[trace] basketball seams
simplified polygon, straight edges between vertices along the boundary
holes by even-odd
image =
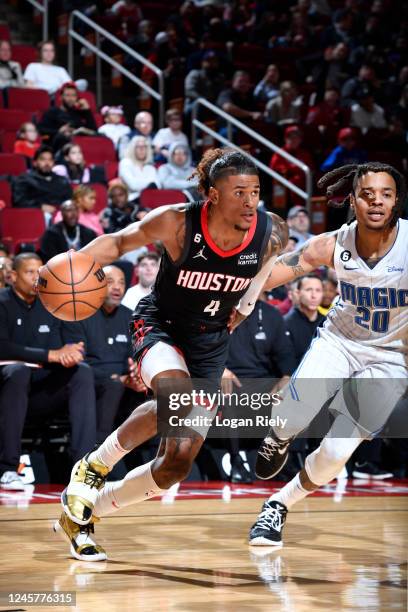
[[[45,283],[39,285],[39,296],[44,306],[51,314],[65,321],[80,321],[93,315],[101,306],[106,296],[107,286],[106,278],[101,278],[100,271],[100,264],[86,254],[81,254],[73,251],[56,256],[55,261],[44,265],[44,272],[41,276]],[[67,281],[60,279],[61,274]],[[80,280],[75,280],[77,276],[81,276]]]
[[[70,252],[67,253],[70,262],[71,276],[71,282],[64,281],[48,266],[48,262],[45,266],[46,268],[56,280],[60,282],[61,284],[70,285],[70,286],[79,284],[83,282],[89,276],[93,269],[96,263],[94,259],[89,269],[83,277],[77,281],[74,281],[74,278],[72,273],[71,256]]]
[[[77,295],[83,293],[87,293],[100,290],[101,289],[105,289],[107,286],[107,284],[91,289],[81,290],[75,290],[75,294]],[[55,291],[47,291],[41,290],[41,294],[44,295],[67,295],[73,293],[70,291],[63,292]]]
[[[83,304],[96,311],[99,309],[91,304],[82,300],[78,300],[77,302],[79,306],[79,304]],[[52,311],[52,314],[56,313],[59,310],[63,307],[69,304],[72,304],[72,301],[70,300],[66,302],[63,302],[65,303],[59,305],[57,308]]]
[[[74,282],[72,264],[71,252],[69,250],[68,252],[68,256],[70,269],[71,279],[71,286],[72,296],[73,310],[74,318],[75,322],[77,320],[76,311],[76,303],[74,286]]]

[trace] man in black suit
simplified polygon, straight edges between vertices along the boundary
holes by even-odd
[[[70,249],[78,250],[83,247],[97,237],[96,233],[92,230],[78,223],[79,212],[75,203],[70,200],[66,200],[61,206],[62,221],[51,226],[44,233],[41,240],[40,255],[45,263],[54,256]]]
[[[17,472],[21,449],[21,437],[26,417],[40,422],[65,408],[67,404],[71,430],[71,454],[74,461],[96,442],[96,408],[93,370],[83,362],[83,344],[81,339],[76,343],[64,344],[62,340],[62,322],[53,316],[43,307],[33,287],[42,262],[36,253],[21,253],[14,258],[12,276],[13,286],[0,291],[0,488],[15,489],[25,488]]]

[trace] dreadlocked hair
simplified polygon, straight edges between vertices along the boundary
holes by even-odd
[[[378,162],[371,162],[363,164],[354,164],[346,165],[328,172],[319,180],[317,184],[319,188],[326,189],[327,202],[328,206],[340,208],[351,204],[351,196],[355,194],[355,190],[360,178],[370,172],[378,173],[383,172],[392,176],[396,184],[396,203],[391,221],[391,226],[395,226],[399,217],[402,215],[407,197],[407,186],[403,175],[392,166]],[[349,222],[353,221],[355,216]]]
[[[220,177],[233,175],[244,174],[258,175],[257,167],[253,163],[247,156],[234,149],[228,148],[225,149],[217,148],[206,150],[203,156],[192,176],[197,176],[199,180],[198,189],[206,195],[208,195],[210,187],[215,185],[215,183]]]

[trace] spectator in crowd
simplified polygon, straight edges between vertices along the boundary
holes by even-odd
[[[104,125],[98,128],[98,133],[103,135],[111,139],[116,149],[118,149],[120,139],[130,134],[131,130],[130,127],[122,122],[123,118],[123,110],[121,106],[105,106],[100,110],[104,120]]]
[[[125,277],[123,271],[115,265],[104,267],[107,284],[107,295],[101,308],[92,316],[84,321],[64,324],[63,329],[63,338],[66,343],[73,343],[84,342],[85,363],[91,367],[94,375],[96,392],[97,433],[97,443],[101,443],[114,429],[114,422],[121,402],[127,393],[127,400],[136,405],[137,393],[145,393],[147,390],[137,373],[137,367],[132,358],[132,351],[129,322],[133,312],[120,303],[125,292]]]
[[[217,101],[217,105],[226,112],[239,119],[249,119],[255,121],[261,118],[262,114],[257,109],[257,103],[253,93],[249,73],[239,70],[234,73],[232,81],[231,87],[223,90],[219,95]]]
[[[325,319],[325,317],[319,313],[318,308],[321,304],[323,296],[323,287],[321,279],[316,275],[311,274],[300,278],[296,281],[296,287],[294,294],[296,304],[292,309],[285,317],[285,324],[294,348],[297,367],[309,347],[317,327],[321,326]]]
[[[9,255],[0,254],[0,266],[2,271],[4,286],[8,286],[12,285],[13,279],[13,261]]]
[[[96,124],[88,102],[83,98],[79,97],[78,90],[75,84],[71,82],[64,85],[61,90],[61,94],[60,105],[51,108],[45,112],[39,124],[39,131],[52,145],[56,151],[69,141],[73,136],[80,134],[91,135],[96,133]]]
[[[85,246],[98,236],[96,232],[79,223],[79,212],[76,203],[71,200],[64,201],[60,208],[62,220],[50,226],[44,233],[41,239],[40,253],[41,257],[45,263],[54,256],[70,249],[78,250]]]
[[[185,191],[190,200],[199,199],[200,197],[197,190],[198,182],[198,178],[191,178],[194,168],[191,159],[191,152],[189,147],[185,145],[177,143],[173,143],[169,149],[169,159],[167,163],[161,165],[158,170],[158,177],[160,184],[163,189],[176,189]]]
[[[284,143],[283,150],[289,153],[297,159],[305,164],[312,170],[314,169],[314,161],[310,153],[302,147],[303,135],[300,127],[294,125],[285,127],[284,136]],[[305,188],[305,174],[300,167],[277,153],[274,153],[270,161],[270,167],[293,184],[303,189]],[[288,196],[291,203],[296,204],[303,203],[302,198],[288,190]]]
[[[71,197],[72,191],[70,184],[66,178],[57,175],[52,172],[54,164],[54,157],[51,148],[42,145],[35,153],[33,157],[33,169],[27,171],[26,173],[16,177],[13,183],[13,202],[14,206],[22,208],[40,208],[49,218],[57,209],[60,204]]]
[[[277,309],[266,303],[264,293],[257,301],[253,311],[233,333],[230,340],[226,368],[223,373],[222,384],[224,393],[232,393],[233,390],[238,393],[241,386],[241,379],[279,379],[278,384],[274,386],[274,393],[282,388],[288,381],[295,368],[295,356],[293,347],[287,335],[283,318]],[[229,439],[229,447],[231,458],[231,471],[230,480],[234,483],[247,483],[252,481],[251,475],[245,467],[240,452],[240,439],[235,436]],[[264,392],[271,392],[271,380],[261,381],[265,386]],[[258,392],[262,389],[257,385]]]
[[[132,201],[129,201],[129,193],[127,188],[119,179],[112,182],[108,190],[108,207],[102,211],[101,219],[101,223],[105,233],[110,233],[118,231],[125,228],[128,224],[137,219],[132,219],[132,213],[138,208],[136,203]]]
[[[90,185],[80,185],[75,188],[72,198],[73,203],[77,207],[79,214],[78,223],[90,229],[98,235],[102,235],[104,233],[100,221],[100,215],[94,212],[93,212],[96,205],[96,201],[97,199],[95,190]],[[54,218],[54,223],[59,223],[62,219],[61,211],[59,211]]]
[[[86,165],[81,147],[77,144],[71,143],[66,143],[61,150],[62,161],[54,166],[53,172],[68,179],[71,184],[102,183],[106,182],[104,169],[103,166],[93,165],[90,166]]]
[[[143,16],[140,8],[137,2],[133,0],[119,0],[111,6],[110,11],[115,15],[121,18],[122,22],[122,30],[124,27],[126,32],[130,29],[131,31],[135,31],[138,24],[141,20]]]
[[[147,188],[158,188],[160,184],[156,168],[152,163],[153,157],[152,148],[145,136],[135,136],[128,146],[127,152],[123,159],[119,162],[119,176],[129,190],[129,197],[131,200],[139,198],[141,191]]]
[[[358,93],[363,89],[369,88],[373,91],[378,91],[379,88],[375,71],[373,67],[367,63],[363,63],[360,68],[357,75],[347,80],[344,84],[341,90],[341,97],[343,105],[351,106],[358,101]]]
[[[166,111],[165,120],[168,127],[159,129],[154,137],[152,142],[156,156],[161,156],[162,160],[167,161],[169,154],[169,148],[171,144],[176,143],[184,144],[188,146],[188,138],[182,131],[182,115],[177,109],[170,109]]]
[[[294,123],[300,121],[300,106],[297,100],[297,90],[295,84],[290,81],[283,81],[280,86],[280,94],[267,103],[265,111],[265,116],[266,120],[274,124],[283,125],[286,123]]]
[[[0,40],[0,89],[11,87],[24,87],[24,80],[22,75],[22,71],[20,63],[12,60],[12,49],[9,41],[4,40]]]
[[[0,359],[13,362],[0,368],[1,389],[0,398],[0,487],[12,489],[25,489],[17,471],[21,450],[21,440],[23,428],[27,416],[41,420],[58,412],[68,403],[68,410],[71,427],[71,452],[73,461],[78,460],[96,441],[95,393],[92,369],[83,363],[83,345],[80,341],[74,344],[63,344],[61,332],[62,322],[50,314],[42,305],[34,289],[34,282],[37,277],[39,268],[42,264],[41,259],[35,253],[22,253],[14,259],[13,286],[0,291]],[[38,364],[40,368],[28,367],[27,363]]]
[[[215,103],[223,87],[225,80],[225,75],[220,71],[218,55],[212,50],[208,50],[203,55],[200,69],[192,69],[187,75],[185,79],[184,86],[185,103],[184,112],[189,115],[195,102],[198,98],[203,97],[211,103]]]
[[[340,42],[333,46],[327,47],[324,52],[323,62],[316,62],[312,70],[312,74],[319,90],[326,84],[337,89],[341,89],[342,85],[350,75],[352,67],[349,61],[349,48],[344,42]]]
[[[120,138],[119,145],[119,158],[122,159],[125,154],[130,141],[136,136],[144,136],[151,145],[154,135],[153,129],[154,125],[153,115],[147,111],[140,111],[135,115],[134,122],[134,127],[131,131]]]
[[[385,129],[387,126],[387,122],[384,115],[384,109],[375,103],[373,94],[370,88],[364,87],[356,93],[357,102],[351,106],[351,125],[359,128],[364,133],[373,128]]]
[[[24,77],[27,87],[34,88],[44,89],[51,95],[55,94],[63,85],[72,80],[65,68],[54,64],[56,53],[55,46],[52,41],[42,41],[39,45],[40,62],[29,63],[24,72]],[[83,80],[77,82],[77,86],[84,90],[87,86],[87,82]]]
[[[254,97],[258,102],[267,104],[266,103],[275,98],[279,95],[280,91],[280,74],[278,66],[274,64],[270,64],[267,68],[264,76],[261,80],[256,86],[254,92]]]
[[[306,208],[302,206],[297,205],[289,209],[287,217],[287,222],[289,229],[290,236],[298,240],[297,247],[301,246],[314,235],[309,232],[310,228],[310,219],[309,214]]]
[[[133,311],[137,306],[140,300],[145,296],[149,295],[155,282],[157,274],[159,270],[160,260],[160,256],[154,252],[147,252],[147,253],[140,255],[137,261],[137,265],[138,283],[128,289],[122,301],[122,304]]]
[[[322,281],[323,287],[323,294],[321,304],[318,309],[319,313],[324,316],[327,316],[327,314],[332,307],[335,299],[338,295],[337,282],[334,278],[328,277]]]
[[[397,103],[391,106],[389,112],[391,117],[398,117],[401,121],[405,130],[408,130],[408,82],[403,88],[399,99]]]
[[[350,110],[340,105],[340,95],[338,90],[333,87],[328,87],[325,91],[323,101],[314,106],[309,109],[306,119],[306,124],[315,126],[319,128],[323,127],[326,128],[340,128],[344,125],[348,125],[350,118]]]
[[[366,152],[357,145],[357,140],[355,132],[351,127],[346,127],[338,131],[338,146],[333,149],[321,166],[321,171],[326,172],[338,167],[349,164],[356,164],[364,163],[367,159]]]
[[[9,257],[10,255],[10,251],[6,244],[2,242],[0,242],[0,257]]]
[[[35,153],[42,144],[36,126],[30,122],[26,122],[21,125],[17,135],[17,139],[14,143],[13,149],[14,153],[24,155],[28,159],[30,163]]]

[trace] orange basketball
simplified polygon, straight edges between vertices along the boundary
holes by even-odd
[[[45,308],[57,318],[67,321],[77,321],[85,319],[94,314],[101,306],[105,299],[107,291],[107,285],[104,272],[100,265],[90,256],[84,253],[71,250],[66,253],[59,254],[51,259],[39,269],[38,290],[40,299]]]

